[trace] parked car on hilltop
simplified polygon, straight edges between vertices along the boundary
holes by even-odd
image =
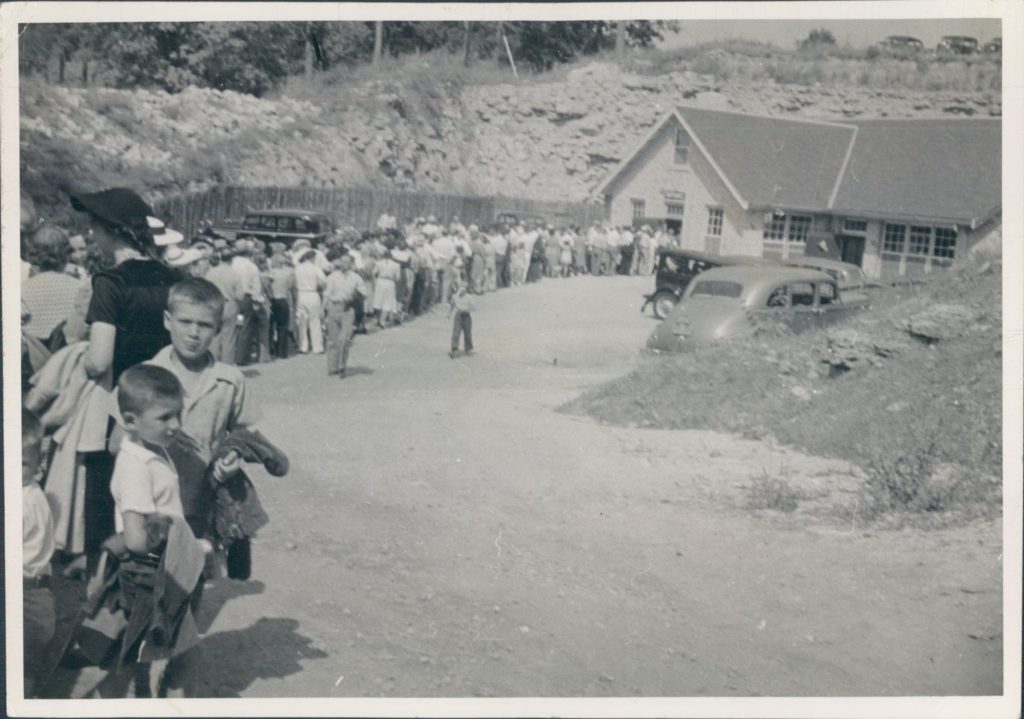
[[[277,241],[290,245],[299,239],[305,239],[311,242],[324,240],[334,232],[335,223],[331,213],[301,209],[272,209],[266,210],[249,211],[242,222],[224,221],[211,227],[212,231],[230,240],[247,239],[257,239],[265,241]]]
[[[1001,54],[1002,48],[1002,42],[1001,37],[994,38],[984,45],[983,50],[984,54]]]
[[[683,298],[657,327],[647,342],[648,349],[659,351],[679,351],[721,340],[751,336],[761,327],[776,325],[798,332],[839,322],[867,306],[867,297],[854,295],[844,297],[835,279],[822,272],[794,267],[729,266],[709,270],[694,279]]]
[[[893,35],[885,38],[874,47],[880,54],[900,56],[907,55],[914,55],[923,52],[925,48],[922,41],[914,37]]]
[[[659,248],[657,255],[657,262],[655,276],[655,291],[644,296],[645,301],[641,308],[641,312],[645,311],[648,305],[652,306],[654,316],[658,319],[664,319],[682,296],[688,285],[695,276],[709,269],[725,266],[741,264],[756,265],[775,265],[773,261],[753,256],[731,255],[719,255],[695,251],[670,248]]]
[[[969,36],[951,36],[943,36],[938,44],[936,50],[937,54],[945,56],[958,55],[971,55],[977,52],[979,48],[979,44],[977,39]]]

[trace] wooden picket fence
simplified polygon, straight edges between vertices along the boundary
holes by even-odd
[[[219,222],[225,219],[241,219],[247,211],[261,209],[291,208],[334,212],[343,222],[360,229],[372,228],[383,211],[388,210],[402,222],[417,216],[435,216],[439,222],[448,222],[456,214],[464,224],[486,224],[494,221],[498,214],[505,212],[542,217],[556,225],[578,224],[582,226],[604,217],[603,206],[581,202],[558,202],[496,196],[469,196],[366,188],[260,187],[222,186],[202,192],[167,198],[154,202],[154,208],[158,215],[172,227],[190,236],[196,233],[204,220]]]

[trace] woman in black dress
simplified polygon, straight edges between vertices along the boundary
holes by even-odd
[[[92,293],[86,317],[89,328],[89,343],[84,362],[86,374],[99,381],[109,370],[113,387],[124,370],[152,358],[157,351],[170,344],[170,335],[164,327],[163,316],[170,287],[182,278],[179,272],[166,266],[156,258],[161,247],[181,241],[181,234],[169,229],[155,217],[152,209],[133,190],[114,188],[95,193],[71,195],[73,209],[87,213],[91,236],[111,269],[96,273],[92,279]],[[86,453],[85,524],[85,548],[90,568],[98,557],[101,543],[114,532],[114,504],[109,485],[113,467],[113,457],[106,451]],[[113,425],[112,419],[108,425],[108,438]]]

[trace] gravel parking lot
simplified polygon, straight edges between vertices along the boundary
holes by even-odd
[[[553,410],[585,388],[621,375],[634,366],[653,321],[637,311],[651,279],[578,277],[509,289],[479,299],[474,317],[475,356],[451,360],[446,353],[450,327],[441,310],[399,328],[356,339],[347,380],[327,378],[322,357],[301,357],[257,368],[249,384],[263,411],[262,431],[290,454],[293,471],[283,480],[252,472],[271,520],[255,544],[253,582],[220,581],[207,588],[202,614],[205,694],[225,697],[977,695],[1002,692],[1001,525],[994,521],[941,531],[877,531],[857,526],[793,526],[748,513],[736,500],[738,489],[761,471],[782,471],[834,484],[851,481],[849,465],[714,432],[613,427]],[[84,672],[73,692],[88,693],[90,677]]]

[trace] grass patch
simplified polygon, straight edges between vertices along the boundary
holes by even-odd
[[[800,502],[808,497],[806,493],[795,488],[786,480],[771,476],[766,470],[762,470],[762,474],[751,478],[751,484],[746,488],[744,505],[749,509],[756,510],[772,510],[787,513],[793,513],[798,507]]]
[[[1001,65],[995,58],[978,58],[890,57],[879,55],[868,50],[839,45],[802,50],[781,48],[770,44],[744,40],[727,40],[668,50],[653,49],[635,53],[626,67],[637,74],[658,75],[687,70],[712,77],[719,81],[774,82],[778,84],[807,86],[822,85],[868,87],[889,90],[895,89],[945,91],[999,92],[1002,84]]]
[[[877,365],[868,363],[832,377],[827,330],[798,334],[774,333],[703,347],[683,354],[647,356],[633,373],[590,391],[561,408],[565,411],[590,415],[606,423],[669,429],[710,429],[793,446],[814,455],[848,460],[863,468],[865,476],[861,505],[867,518],[898,514],[935,515],[961,511],[966,516],[995,516],[1002,510],[998,481],[1002,474],[1002,433],[1001,286],[998,262],[985,268],[967,267],[943,275],[931,284],[884,289],[873,297],[873,308],[837,329],[854,330],[870,342],[892,349]],[[914,339],[902,328],[908,318],[940,303],[964,306],[971,319],[962,336],[948,338],[930,346]],[[785,487],[762,477],[757,483],[753,503],[789,506]]]

